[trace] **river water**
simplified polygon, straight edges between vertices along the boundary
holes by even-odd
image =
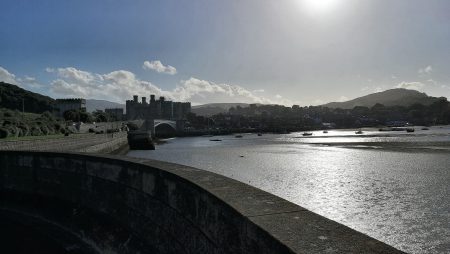
[[[261,136],[254,134],[243,134],[242,139],[232,136],[198,137],[169,139],[166,144],[159,145],[155,151],[130,151],[128,155],[134,157],[157,159],[196,167],[230,177],[272,193],[326,217],[341,223],[409,253],[450,253],[450,126],[441,126],[423,130],[417,127],[415,133],[397,132],[380,132],[376,130],[366,129],[362,135],[357,135],[354,130],[331,130],[326,134],[318,131],[305,138],[302,133],[280,134],[265,134]],[[219,139],[222,141],[209,141],[212,139]]]

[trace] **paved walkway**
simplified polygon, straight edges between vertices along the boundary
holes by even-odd
[[[66,137],[46,139],[32,140],[8,141],[0,140],[0,150],[15,150],[38,151],[56,151],[79,152],[99,152],[105,149],[114,150],[112,149],[127,143],[126,135],[127,136],[126,132],[118,132],[120,133],[108,134],[74,134]]]

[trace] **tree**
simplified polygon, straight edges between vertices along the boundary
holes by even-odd
[[[94,112],[93,113],[93,117],[96,122],[108,122],[109,120],[108,116],[105,112],[98,110]]]
[[[88,114],[90,113],[84,111],[80,111],[79,114],[80,118],[79,116],[81,122],[92,122],[92,118],[91,114]]]
[[[80,120],[80,115],[78,111],[76,110],[68,110],[63,113],[63,116],[66,121],[70,121],[79,122]]]

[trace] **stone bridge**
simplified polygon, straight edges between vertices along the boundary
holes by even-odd
[[[273,195],[242,183],[207,171],[169,163],[108,155],[90,155],[75,153],[0,151],[0,233],[3,252],[8,253],[205,253],[223,254],[230,253],[268,254],[273,253],[403,253],[390,246]]]
[[[159,119],[155,119],[154,122],[154,127],[156,128],[161,125],[167,125],[171,127],[175,130],[177,129],[176,121],[170,120]]]
[[[179,133],[183,131],[183,121],[179,121],[160,119],[148,119],[143,122],[141,127],[140,130],[143,131],[150,131],[152,135],[152,137],[156,136],[161,137],[172,137]]]

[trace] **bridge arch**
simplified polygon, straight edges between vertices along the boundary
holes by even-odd
[[[169,163],[108,155],[103,156],[69,153],[0,151],[0,212],[15,213],[57,228],[89,245],[94,253],[106,252],[117,253],[251,253],[321,253],[331,250],[341,253],[403,253],[387,245],[268,193],[228,178],[209,172],[189,167]],[[70,250],[73,246],[65,246]]]
[[[155,132],[155,136],[165,138],[172,137],[176,136],[177,132],[176,127],[171,124],[166,122],[162,122],[162,123],[155,124],[155,128],[154,126]]]

